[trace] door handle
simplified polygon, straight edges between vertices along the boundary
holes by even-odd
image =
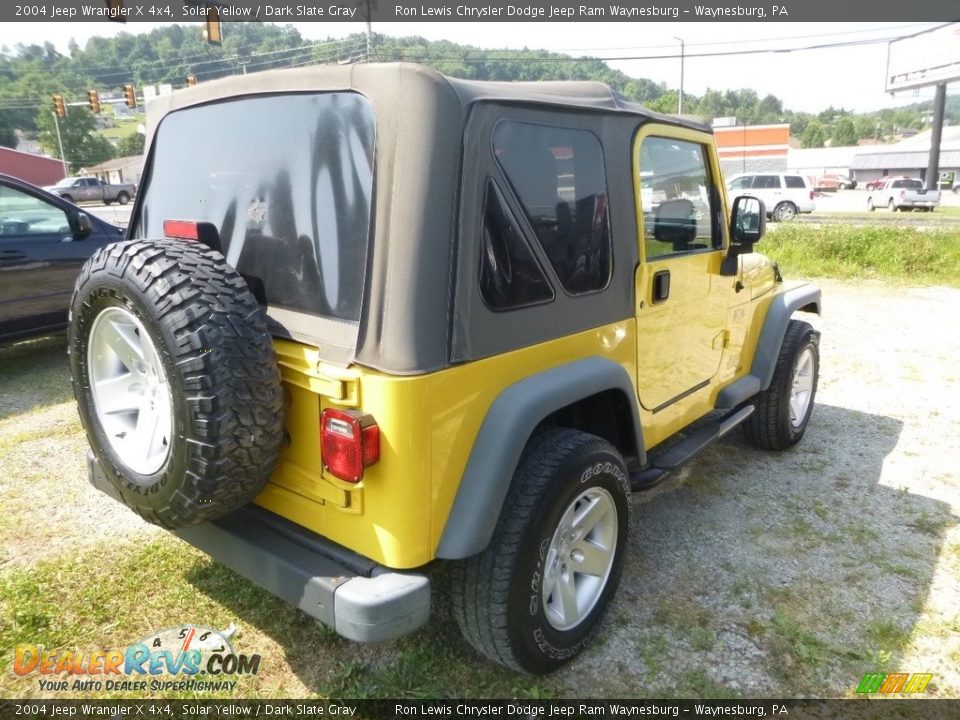
[[[670,270],[660,270],[655,273],[653,277],[652,298],[652,303],[656,304],[664,302],[669,297],[670,287]]]

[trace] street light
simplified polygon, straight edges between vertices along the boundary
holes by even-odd
[[[683,115],[683,97],[684,75],[685,45],[683,39],[674,35],[672,38],[680,42],[681,48],[681,61],[680,84],[678,106],[678,115]]]

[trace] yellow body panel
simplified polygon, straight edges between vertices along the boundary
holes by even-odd
[[[342,482],[322,470],[318,419],[323,406],[346,407],[308,389],[321,374],[310,362],[310,349],[298,352],[294,343],[277,341],[288,397],[285,421],[289,442],[282,452],[280,465],[256,503],[386,566],[396,568],[415,568],[432,560],[473,445],[490,406],[505,387],[527,376],[590,355],[600,355],[620,364],[635,378],[635,322],[629,320],[422,376],[401,377],[351,368],[349,385],[356,386],[357,406],[374,417],[381,431],[381,461],[366,469],[363,480],[355,485]],[[302,361],[297,371],[297,356]]]
[[[723,367],[729,341],[727,309],[739,300],[736,291],[737,277],[721,276],[720,268],[728,242],[727,227],[722,227],[722,248],[652,259],[639,265],[636,275],[636,307],[639,343],[637,349],[637,388],[643,412],[644,440],[649,449],[713,409],[717,390],[714,380]],[[639,179],[644,171],[640,161],[642,143],[650,136],[672,138],[700,144],[708,148],[709,172],[721,200],[724,218],[728,215],[721,171],[713,147],[713,137],[708,133],[651,123],[641,127],[634,139],[633,152],[634,178]],[[653,276],[664,269],[670,271],[670,294],[667,300],[658,304],[653,301]],[[634,186],[640,258],[646,257],[642,195],[638,181]],[[747,293],[742,300],[750,300]]]

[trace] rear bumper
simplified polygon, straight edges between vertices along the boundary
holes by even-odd
[[[389,640],[416,630],[428,621],[430,609],[430,582],[424,574],[393,572],[261,508],[249,506],[219,519],[172,532],[228,567],[332,628],[342,636],[355,641],[370,642]],[[90,483],[117,500],[117,495],[92,454],[88,451],[88,471]]]

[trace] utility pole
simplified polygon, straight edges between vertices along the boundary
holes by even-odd
[[[65,159],[60,130],[59,125],[59,120],[56,113],[52,113],[55,124],[56,133],[57,135],[58,145],[65,177],[69,176],[69,173],[67,163]]]
[[[926,190],[934,190],[939,188],[939,159],[945,108],[946,88],[946,83],[936,84],[936,92],[934,102],[933,124],[931,129],[930,148],[928,159],[928,164],[925,181]]]
[[[683,99],[684,77],[685,51],[685,44],[682,38],[675,36],[672,38],[679,41],[681,46],[681,55],[680,82],[678,106],[678,115],[683,115]]]

